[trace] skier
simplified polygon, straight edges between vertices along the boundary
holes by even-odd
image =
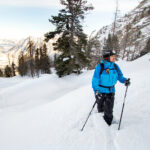
[[[117,82],[118,79],[120,82],[125,84],[125,86],[129,86],[130,85],[130,81],[129,77],[128,79],[124,77],[118,65],[116,64],[115,63],[116,59],[115,52],[114,52],[111,50],[104,50],[103,55],[103,59],[100,64],[99,64],[96,66],[92,81],[92,86],[94,91],[97,104],[97,108],[99,113],[105,112],[103,117],[107,124],[110,126],[112,122],[113,118],[113,111],[115,92],[115,85]]]

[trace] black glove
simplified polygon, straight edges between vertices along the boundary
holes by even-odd
[[[95,95],[96,100],[99,94],[98,90],[97,92],[96,90]]]
[[[131,82],[130,83],[130,79],[129,77],[126,81],[125,79],[125,86],[130,86]]]
[[[101,96],[101,92],[100,94],[97,90],[95,93],[96,102],[98,103],[101,98],[102,94]]]

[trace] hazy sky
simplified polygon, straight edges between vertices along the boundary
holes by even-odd
[[[0,0],[0,38],[5,39],[18,39],[25,38],[28,36],[33,36],[40,37],[44,34],[49,31],[51,31],[56,28],[48,22],[48,20],[51,16],[52,15],[56,15],[61,8],[62,7],[59,3],[59,0]],[[88,0],[89,3],[92,3],[95,9],[89,13],[83,23],[85,33],[89,34],[94,30],[99,30],[102,26],[110,24],[113,20],[114,19],[115,5],[116,0]],[[120,15],[121,15],[131,10],[138,5],[138,3],[142,0],[118,0],[119,2]]]

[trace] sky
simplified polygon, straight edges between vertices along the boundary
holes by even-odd
[[[0,0],[0,39],[15,39],[17,40],[28,37],[28,36],[41,37],[46,33],[50,31],[52,31],[56,28],[47,20],[50,19],[52,15],[57,15],[58,11],[63,8],[62,7],[59,2],[59,0],[4,0]],[[94,10],[89,12],[86,16],[85,20],[82,22],[84,31],[86,34],[90,35],[91,32],[95,30],[97,31],[102,27],[110,24],[113,22],[116,3],[116,0],[88,0],[88,2],[92,4],[94,6]],[[122,16],[133,9],[138,5],[141,0],[118,0],[119,2],[119,8],[120,12],[119,16]]]

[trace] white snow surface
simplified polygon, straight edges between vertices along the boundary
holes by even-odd
[[[66,61],[70,59],[68,56],[67,58],[63,58],[63,61]]]
[[[94,70],[90,71],[84,71],[84,73],[80,75],[72,75],[61,78],[59,78],[54,74],[48,75],[44,75],[39,78],[33,78],[35,79],[16,77],[6,79],[4,78],[0,78],[0,150],[149,150],[150,148],[150,91],[150,54],[131,62],[121,61],[117,62],[122,70],[125,77],[131,77],[131,85],[128,90],[122,122],[120,130],[118,132],[118,124],[113,124],[109,128],[102,118],[103,114],[97,113],[96,106],[94,109],[87,123],[83,132],[80,131],[85,121],[87,116],[90,111],[95,100],[93,91],[91,86],[91,82]],[[114,108],[114,116],[116,120],[119,120],[126,87],[122,83],[117,83],[116,88],[116,92]]]

